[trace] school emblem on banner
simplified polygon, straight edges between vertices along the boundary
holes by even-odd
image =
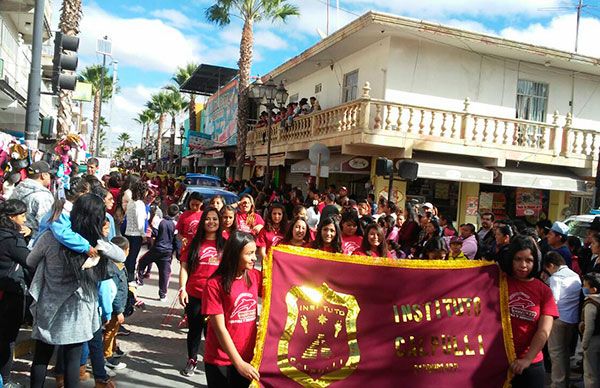
[[[360,308],[355,298],[351,295],[340,293],[335,291],[323,283],[320,288],[304,286],[293,286],[285,297],[288,313],[284,331],[278,343],[278,367],[283,374],[303,386],[328,387],[331,383],[346,379],[356,368],[360,360],[360,352],[356,336],[356,324]]]

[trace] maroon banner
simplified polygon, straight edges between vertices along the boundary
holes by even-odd
[[[396,260],[334,254],[308,249],[285,246],[275,248],[263,265],[265,290],[257,343],[253,363],[260,373],[260,382],[254,382],[254,386],[279,387],[496,387],[509,386],[509,361],[515,360],[508,311],[508,295],[505,277],[495,263],[479,261],[438,261]]]

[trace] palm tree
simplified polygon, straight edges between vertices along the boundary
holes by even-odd
[[[155,113],[157,117],[158,125],[158,131],[156,143],[157,149],[157,162],[160,162],[162,152],[161,148],[162,144],[162,137],[164,134],[163,128],[164,126],[164,120],[168,112],[169,105],[168,104],[168,100],[169,98],[167,92],[161,91],[156,94],[152,95],[150,100],[146,104],[147,108]]]
[[[85,82],[92,84],[92,92],[94,97],[93,106],[93,116],[92,120],[93,122],[90,143],[90,153],[93,154],[96,149],[95,138],[96,131],[99,131],[100,121],[100,113],[101,95],[100,90],[102,74],[104,70],[101,65],[93,65],[85,68],[79,75],[79,80]],[[102,95],[102,101],[105,102],[111,99],[113,92],[113,81],[111,76],[104,72],[104,89]]]
[[[105,118],[102,116],[99,121],[99,130],[98,143],[97,147],[99,156],[100,155],[105,155],[106,153],[106,149],[105,145],[107,132],[106,129],[109,125]]]
[[[131,144],[131,138],[129,134],[124,132],[120,134],[118,138],[118,141],[122,142],[122,147],[125,149],[128,144]]]
[[[177,68],[176,72],[172,78],[172,81],[175,82],[179,89],[183,83],[189,79],[198,66],[196,63],[190,62],[186,66]],[[189,106],[188,108],[190,128],[193,130],[196,130],[196,116],[195,107],[196,103],[194,94],[190,94]]]
[[[148,141],[150,134],[150,128],[151,124],[154,124],[157,120],[156,112],[150,109],[146,109],[141,112],[138,115],[134,120],[142,125],[141,148],[144,148],[144,141]]]
[[[206,10],[206,17],[209,21],[221,26],[229,25],[232,16],[238,17],[244,21],[240,45],[240,56],[238,62],[239,71],[238,86],[237,144],[236,155],[236,178],[241,179],[245,157],[247,128],[249,103],[247,90],[249,85],[253,52],[253,23],[266,19],[273,22],[278,20],[285,21],[290,16],[299,15],[298,7],[287,3],[287,0],[218,0]]]
[[[80,21],[82,17],[82,0],[63,0],[61,10],[59,25],[59,29],[63,34],[71,36],[79,35],[80,30],[79,27]],[[57,134],[59,138],[68,133],[72,122],[72,91],[66,90],[60,90],[58,98],[58,105],[57,120],[58,118]]]

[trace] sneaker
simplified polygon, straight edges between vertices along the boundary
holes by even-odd
[[[184,369],[180,371],[181,374],[189,377],[194,376],[196,370],[197,364],[197,360],[191,359],[189,359]]]
[[[167,300],[167,298],[165,297],[159,297],[159,301],[162,302],[166,302]]]
[[[127,329],[123,326],[120,326],[117,335],[128,336],[131,334],[131,331]]]
[[[116,372],[107,366],[105,364],[105,368],[104,366],[107,376],[111,377],[115,377],[116,376]]]
[[[118,347],[113,351],[113,355],[112,358],[119,358],[125,356],[127,353],[123,351]]]
[[[109,368],[113,369],[114,370],[121,370],[126,368],[127,366],[125,363],[121,362],[113,357],[111,357],[107,359],[105,365]]]

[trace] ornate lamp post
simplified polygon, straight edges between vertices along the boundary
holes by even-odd
[[[264,106],[267,108],[268,116],[267,139],[267,163],[264,176],[265,178],[265,187],[270,189],[271,183],[271,170],[270,166],[271,152],[272,124],[272,110],[276,107],[282,108],[287,100],[288,96],[288,93],[281,81],[279,85],[276,85],[272,78],[264,85],[259,77],[250,87],[250,97],[258,100],[259,104]]]
[[[185,135],[185,128],[182,124],[179,129],[180,146],[179,163],[179,173],[182,174],[183,170],[182,166],[183,160],[183,151],[184,143],[183,143]]]

